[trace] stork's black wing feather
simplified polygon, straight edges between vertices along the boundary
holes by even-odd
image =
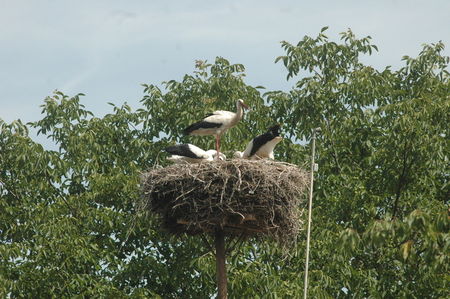
[[[190,149],[188,144],[179,144],[181,145],[176,145],[167,147],[166,146],[165,151],[173,155],[175,155],[187,157],[196,159],[200,159],[202,157],[199,157],[193,153]]]
[[[183,132],[184,135],[188,135],[192,133],[193,131],[204,128],[206,129],[213,128],[217,128],[221,126],[223,124],[219,123],[215,123],[204,121],[200,121],[198,122],[193,124],[184,129]]]

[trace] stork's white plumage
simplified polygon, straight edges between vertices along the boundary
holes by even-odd
[[[252,159],[251,160],[267,158],[274,159],[274,155],[273,151],[275,147],[283,138],[279,134],[280,125],[276,125],[270,128],[269,128],[267,132],[256,137],[249,142],[244,152],[235,151],[234,156],[236,158]]]
[[[194,145],[190,144],[181,144],[177,145],[171,146],[165,148],[165,151],[173,155],[167,158],[167,159],[175,163],[180,163],[184,162],[191,163],[198,163],[208,161],[212,161],[217,153],[217,150],[210,150],[206,151]],[[220,160],[225,160],[226,158],[225,154],[220,154],[219,157]]]
[[[243,158],[243,152],[239,151],[235,151],[233,155],[234,158]]]
[[[229,129],[233,127],[242,119],[244,112],[244,108],[247,109],[249,108],[242,99],[238,99],[236,103],[237,113],[222,110],[216,111],[206,117],[201,121],[195,123],[184,129],[183,133],[186,135],[214,135],[216,138],[216,149],[217,153],[216,158],[219,158],[220,148],[220,138],[223,133]]]

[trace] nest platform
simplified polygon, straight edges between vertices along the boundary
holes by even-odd
[[[226,236],[243,236],[248,237],[262,235],[266,235],[282,242],[295,239],[303,224],[300,217],[306,205],[306,195],[309,184],[309,176],[307,172],[292,164],[266,160],[252,161],[240,159],[224,161],[217,161],[195,164],[176,164],[163,168],[154,168],[142,175],[143,197],[141,207],[153,213],[157,214],[163,228],[174,234],[185,233],[193,235],[207,233],[212,235],[217,228],[222,229]]]

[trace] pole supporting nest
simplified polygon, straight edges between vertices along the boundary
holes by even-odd
[[[217,299],[227,299],[227,284],[226,261],[225,238],[225,234],[223,228],[217,227],[215,231],[215,242],[216,270],[218,290],[218,294]]]
[[[310,246],[310,237],[312,218],[312,207],[313,189],[314,171],[317,171],[317,166],[315,163],[315,150],[316,132],[320,132],[321,128],[314,128],[312,134],[312,156],[311,161],[310,184],[309,194],[308,215],[307,235],[306,254],[305,268],[304,285],[304,299],[307,299],[308,281],[309,256]]]

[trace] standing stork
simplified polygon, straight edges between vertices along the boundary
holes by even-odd
[[[191,125],[182,131],[186,135],[214,135],[216,138],[216,149],[217,153],[216,158],[219,159],[220,153],[220,139],[221,135],[229,129],[233,127],[242,119],[244,112],[244,108],[249,109],[242,99],[238,99],[236,103],[237,113],[222,110],[216,111],[206,117],[202,120]]]
[[[186,162],[189,163],[199,163],[207,161],[213,161],[213,159],[217,153],[216,150],[210,150],[206,151],[194,145],[190,144],[178,144],[180,145],[175,145],[164,148],[166,149],[164,150],[173,156],[168,157],[167,159],[176,163]],[[221,160],[225,160],[226,158],[225,154],[220,153],[219,158]]]
[[[238,158],[253,159],[260,159],[265,158],[274,159],[274,155],[273,151],[276,145],[283,139],[279,133],[280,125],[277,125],[270,127],[267,132],[256,137],[249,142],[244,152],[240,152],[238,151],[234,153],[234,157]]]

